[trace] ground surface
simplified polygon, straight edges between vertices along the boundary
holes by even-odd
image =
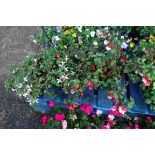
[[[33,111],[32,110],[28,103],[27,103],[23,100],[18,98],[11,92],[6,91],[4,87],[4,80],[6,80],[9,74],[9,67],[11,64],[15,64],[21,61],[25,57],[33,52],[38,50],[38,48],[33,42],[33,36],[36,32],[40,31],[40,27],[0,27],[0,128],[36,128],[36,124],[40,121],[40,113],[37,113]]]

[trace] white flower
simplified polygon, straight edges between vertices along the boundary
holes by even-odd
[[[128,43],[127,45],[124,41],[121,46],[121,48],[127,49],[126,48],[128,47]]]
[[[20,84],[17,84],[16,87],[21,88],[22,86],[21,82]]]
[[[98,46],[98,42],[94,41],[93,44],[94,46]]]
[[[121,36],[121,39],[124,39],[124,36]]]
[[[67,62],[69,58],[67,57],[69,56],[66,56],[65,61]]]
[[[69,79],[67,75],[62,75],[61,78],[62,79],[64,80]]]
[[[105,46],[106,45],[109,43],[106,39],[104,42]]]
[[[82,26],[77,26],[77,29],[80,31],[78,32],[82,32]]]
[[[59,65],[60,67],[65,66],[63,65],[67,62],[61,61]]]
[[[61,79],[57,79],[57,83],[61,83],[63,81]]]
[[[59,41],[61,39],[57,36],[52,37],[57,41]]]
[[[67,122],[68,121],[64,120],[62,122],[62,128],[65,129],[67,128]]]
[[[100,37],[98,38],[102,37],[103,34],[101,30],[97,30],[96,33],[97,37]]]
[[[111,100],[113,98],[111,96],[107,96],[109,97],[107,98]]]
[[[14,74],[15,73],[14,69],[12,73]]]
[[[108,115],[108,117],[110,120],[114,120],[115,116],[113,115]]]
[[[12,88],[12,91],[16,91],[17,90]]]
[[[73,115],[72,119],[74,122],[77,118],[77,116],[75,115]]]
[[[76,73],[72,71],[71,70],[71,74],[74,75]]]
[[[122,107],[118,107],[120,108],[118,109],[120,113],[124,115],[124,114],[127,112],[123,110]]]
[[[67,47],[68,46],[64,45],[64,48],[67,49]]]
[[[90,33],[91,37],[94,37],[95,35],[95,31],[91,31]]]
[[[71,94],[74,94],[76,92],[73,90],[71,90]]]
[[[96,113],[98,116],[102,115],[103,112],[101,110],[97,110]]]
[[[110,50],[112,49],[108,46],[107,45],[106,50],[110,51],[108,50]]]
[[[139,73],[136,69],[135,73],[138,74]]]
[[[68,71],[68,67],[65,67],[64,70],[67,71]]]
[[[143,73],[139,73],[140,76],[144,76],[144,74]]]
[[[108,27],[103,28],[107,31],[108,31]]]
[[[28,81],[27,77],[27,76],[23,78],[25,79],[23,79],[25,82]]]
[[[37,61],[37,59],[34,59],[35,64]]]
[[[33,41],[35,45],[37,43],[38,42],[34,39]]]

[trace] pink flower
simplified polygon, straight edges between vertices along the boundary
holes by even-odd
[[[149,116],[146,117],[146,122],[151,123],[153,122],[152,118]]]
[[[49,104],[48,104],[50,108],[54,107],[55,104],[54,101],[49,101]]]
[[[102,125],[101,129],[110,129],[110,127],[107,123],[107,125]]]
[[[89,85],[89,90],[92,90],[94,86],[93,82],[94,81],[90,80]]]
[[[67,121],[66,120],[62,120],[62,128],[65,129],[67,128]]]
[[[65,119],[65,115],[63,114],[57,114],[55,115],[55,119],[58,123],[58,121],[61,121]]]
[[[135,129],[139,129],[139,125],[135,125],[134,128]]]
[[[136,122],[140,119],[137,117],[138,116],[134,117],[134,121]]]
[[[111,50],[111,47],[109,42],[106,47],[106,50],[109,50],[107,51]]]
[[[101,110],[97,110],[96,112],[97,116],[103,115],[102,114],[103,112]]]
[[[91,129],[91,127],[89,126],[87,126],[86,129]]]
[[[127,111],[127,107],[122,106],[118,106],[117,104],[113,106],[113,109],[109,111],[109,114],[119,116],[121,117],[126,115],[125,114]]]
[[[92,114],[91,116],[92,118],[96,118],[96,114]]]
[[[47,121],[52,117],[48,115],[46,117],[46,115],[42,117],[41,121],[42,123],[41,122],[42,126],[46,126]]]
[[[112,99],[115,100],[115,96],[112,94],[108,93],[108,99]]]
[[[150,86],[150,81],[148,77],[144,77],[142,80],[145,86]]]
[[[90,115],[93,110],[93,108],[88,102],[80,106],[80,110],[84,112],[86,115]]]
[[[131,127],[130,126],[126,126],[125,129],[131,129]]]
[[[108,115],[108,119],[110,120],[114,120],[115,116],[113,115]]]
[[[74,122],[77,118],[77,116],[75,115],[73,115],[72,119]]]

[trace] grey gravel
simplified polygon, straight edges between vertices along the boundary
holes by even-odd
[[[31,129],[36,128],[38,123],[39,123],[41,116],[41,114],[34,111],[32,109],[29,104],[22,99],[16,97],[16,95],[12,92],[6,90],[4,86],[4,80],[6,80],[9,75],[9,66],[13,64],[15,64],[21,61],[28,55],[34,52],[39,50],[39,47],[33,43],[33,35],[37,32],[41,30],[41,28],[39,27],[0,27],[0,128],[9,129]]]

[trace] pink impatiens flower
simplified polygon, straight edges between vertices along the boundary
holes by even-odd
[[[55,115],[55,119],[58,123],[58,121],[61,121],[65,119],[65,115],[63,114],[57,114]]]
[[[127,111],[127,107],[122,106],[118,106],[117,104],[113,106],[113,109],[109,111],[109,114],[118,116],[122,117],[120,116],[125,116],[125,115]]]
[[[146,118],[146,122],[148,123],[152,123],[153,122],[152,117],[148,116]]]
[[[101,116],[103,112],[101,110],[97,110],[96,113],[97,116]]]
[[[62,128],[65,129],[67,128],[67,121],[66,120],[62,120]]]
[[[52,117],[50,115],[46,115],[42,117],[41,122],[42,126],[46,126],[47,121]]]
[[[150,86],[150,81],[148,77],[144,77],[142,80],[145,86]]]
[[[94,81],[90,80],[89,85],[89,90],[92,90],[94,86],[93,82]]]
[[[110,127],[107,123],[107,125],[102,125],[101,129],[110,129]]]
[[[80,106],[80,110],[84,112],[86,115],[90,115],[93,110],[93,108],[88,102]]]
[[[139,129],[139,125],[135,125],[134,128],[135,129]]]
[[[91,116],[92,118],[96,118],[96,114],[92,114]]]
[[[125,129],[131,129],[131,127],[130,126],[126,126]]]
[[[109,50],[107,51],[111,50],[111,47],[109,42],[106,47],[106,50]]]
[[[55,104],[54,101],[49,101],[49,104],[48,104],[50,108],[54,107]]]

